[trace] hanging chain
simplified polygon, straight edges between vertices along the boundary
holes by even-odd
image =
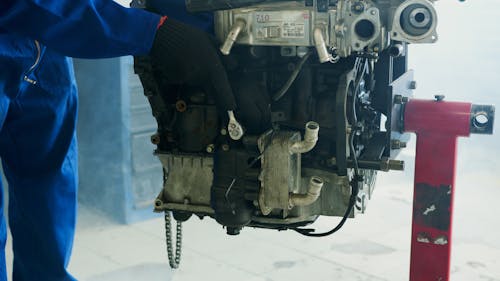
[[[176,235],[175,257],[175,259],[173,255],[172,242],[171,219],[171,211],[165,211],[165,225],[166,235],[167,253],[169,261],[170,267],[174,269],[178,268],[180,263],[182,242],[182,222],[178,221],[177,220]]]

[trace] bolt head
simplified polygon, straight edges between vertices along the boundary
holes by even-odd
[[[209,144],[206,148],[207,153],[213,153],[215,149],[215,146],[213,144]]]
[[[152,135],[150,139],[152,144],[158,145],[159,144],[161,140],[159,135],[157,134],[153,134],[155,135]]]
[[[409,98],[405,96],[399,95],[395,95],[394,98],[394,104],[400,104],[407,103],[409,100]]]
[[[403,102],[403,96],[401,95],[395,95],[394,98],[394,104],[402,104]]]

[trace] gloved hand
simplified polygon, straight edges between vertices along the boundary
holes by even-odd
[[[206,32],[176,20],[164,17],[161,22],[157,31],[150,54],[154,66],[161,71],[167,81],[175,83],[194,85],[200,86],[208,91],[212,91],[218,105],[224,110],[234,110],[236,106],[232,90],[226,72],[214,43]]]

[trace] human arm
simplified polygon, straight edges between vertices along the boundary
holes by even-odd
[[[142,10],[125,8],[110,0],[0,0],[0,28],[12,33],[17,33],[30,38],[39,40],[44,45],[66,56],[82,58],[95,58],[114,57],[126,55],[150,55],[156,66],[162,70],[167,79],[189,84],[201,83],[209,87],[213,87],[222,107],[233,110],[235,104],[225,70],[207,33],[199,29],[170,18],[160,23],[161,16]]]
[[[160,20],[160,16],[143,10],[126,8],[110,0],[1,0],[0,5],[0,27],[11,33],[17,33],[38,40],[43,44],[67,56],[82,58],[97,58],[114,57],[126,55],[139,55],[148,54],[152,46],[158,24]]]

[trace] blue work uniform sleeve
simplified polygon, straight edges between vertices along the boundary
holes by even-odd
[[[48,47],[66,56],[81,58],[102,58],[126,55],[141,55],[146,54],[150,51],[161,16],[143,10],[127,8],[120,5],[111,0],[0,0],[0,28],[12,33],[20,34],[38,40]]]

